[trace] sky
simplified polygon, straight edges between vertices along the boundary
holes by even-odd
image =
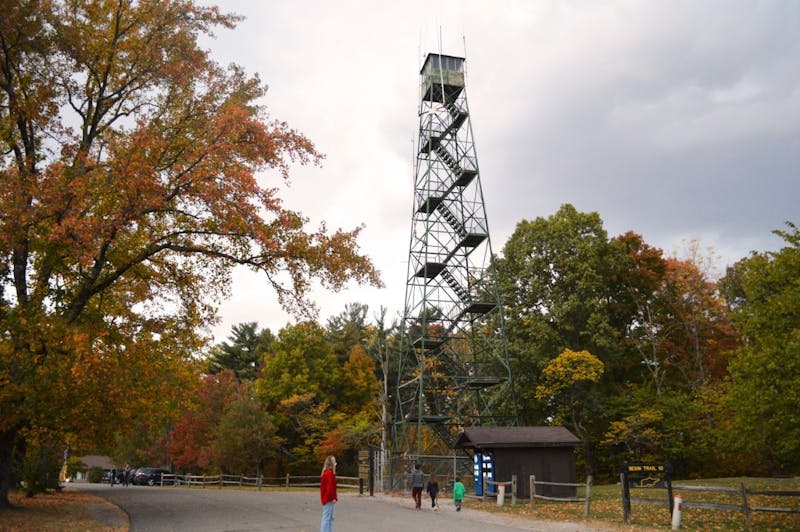
[[[407,1],[400,2],[299,0],[287,1],[220,0],[221,9],[245,16],[234,30],[216,29],[214,38],[200,41],[219,63],[237,63],[270,86],[263,103],[271,115],[306,135],[326,157],[321,166],[293,167],[289,186],[284,186],[275,172],[258,176],[264,185],[279,186],[286,206],[305,214],[313,231],[323,220],[329,229],[364,227],[358,245],[380,271],[385,288],[349,286],[337,294],[314,289],[320,324],[343,311],[347,303],[367,303],[372,319],[383,305],[390,320],[402,315],[411,226],[415,138],[418,129],[419,71],[428,52],[466,57],[466,89],[492,245],[498,255],[519,221],[551,216],[566,202],[581,212],[598,212],[610,237],[632,230],[669,255],[685,257],[691,241],[697,241],[703,254],[714,258],[717,272],[751,253],[780,249],[783,241],[771,233],[789,221],[800,224],[800,2],[743,0],[709,1]],[[216,342],[225,340],[234,324],[253,321],[276,332],[295,319],[281,310],[265,279],[245,270],[236,270],[230,298],[220,307],[220,324],[212,329]]]

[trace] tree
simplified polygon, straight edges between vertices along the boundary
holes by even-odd
[[[731,321],[743,339],[730,364],[730,387],[724,402],[731,420],[727,433],[727,444],[749,457],[750,472],[776,474],[797,474],[800,470],[800,419],[796,398],[800,396],[800,231],[795,224],[787,222],[788,231],[774,231],[788,244],[779,251],[753,254],[730,267],[720,284],[729,306]],[[761,463],[761,471],[752,471]]]
[[[572,205],[563,205],[553,216],[520,222],[503,249],[503,255],[497,262],[501,295],[504,305],[509,348],[522,421],[528,424],[546,424],[554,413],[535,393],[542,381],[544,368],[563,350],[590,352],[602,362],[604,369],[600,382],[591,387],[592,398],[583,402],[582,428],[586,446],[587,468],[596,471],[609,471],[616,466],[611,455],[596,454],[593,449],[605,439],[611,423],[632,415],[628,402],[632,391],[650,381],[662,388],[666,376],[656,364],[661,362],[668,352],[663,339],[665,323],[662,303],[657,296],[664,283],[667,267],[661,251],[648,245],[641,236],[631,232],[609,239],[598,213],[580,213]],[[649,372],[658,367],[657,375]]]
[[[262,404],[251,392],[252,383],[246,382],[240,385],[237,395],[226,405],[221,419],[214,432],[215,436],[213,444],[216,464],[221,472],[237,473],[241,474],[254,472],[260,475],[266,461],[274,458],[282,441],[277,436],[277,429]]]
[[[325,330],[315,322],[308,321],[285,327],[279,331],[278,337],[265,357],[261,377],[255,381],[255,393],[263,403],[267,411],[275,413],[279,436],[285,441],[285,452],[289,459],[287,466],[308,474],[317,469],[318,463],[315,449],[335,424],[334,415],[342,399],[343,373],[332,347],[325,337]]]
[[[240,381],[248,380],[252,381],[256,378],[262,365],[264,353],[274,339],[272,333],[267,328],[260,332],[257,331],[258,326],[256,322],[251,322],[234,325],[228,339],[230,343],[223,342],[214,347],[209,358],[209,372],[218,373],[226,369],[232,370]]]
[[[710,273],[710,259],[700,256],[696,243],[691,243],[689,256],[686,260],[668,259],[665,281],[658,294],[662,301],[662,309],[666,315],[661,318],[671,325],[666,338],[666,348],[670,353],[669,368],[674,372],[673,383],[680,384],[693,390],[711,382],[721,381],[727,374],[728,353],[736,347],[735,335],[729,323],[724,301]]]
[[[592,386],[600,381],[604,370],[603,362],[587,351],[574,351],[567,349],[546,365],[543,371],[540,383],[536,388],[536,398],[546,403],[549,413],[548,417],[554,424],[564,424],[574,432],[584,443],[585,462],[587,473],[591,474],[593,466],[592,453],[593,444],[585,423],[585,406],[598,402]]]
[[[376,362],[379,374],[379,386],[378,399],[380,406],[381,437],[380,441],[381,455],[381,479],[385,478],[384,474],[389,460],[388,449],[391,436],[390,413],[389,415],[391,397],[390,390],[393,390],[396,383],[395,379],[390,381],[391,377],[397,378],[397,371],[391,371],[397,367],[396,357],[399,350],[396,346],[391,346],[392,341],[398,338],[396,332],[398,328],[396,321],[387,329],[386,324],[386,308],[382,306],[375,316],[376,325],[372,330],[371,338],[368,344],[369,353]]]
[[[205,376],[191,405],[185,411],[171,432],[167,448],[174,465],[178,470],[199,472],[207,470],[216,464],[214,444],[214,436],[229,404],[239,393],[240,385],[232,371],[227,370],[218,374]]]
[[[358,253],[358,231],[306,231],[303,215],[283,208],[275,188],[262,186],[255,177],[258,172],[288,176],[290,162],[316,162],[321,158],[307,139],[281,122],[272,120],[258,101],[266,94],[264,84],[235,65],[222,69],[197,45],[197,37],[217,27],[233,28],[238,18],[188,1],[130,0],[82,2],[30,0],[4,5],[0,31],[0,271],[0,412],[0,506],[7,506],[15,449],[24,445],[24,429],[40,426],[92,436],[113,433],[118,414],[127,415],[124,400],[97,417],[102,408],[87,404],[90,415],[81,414],[77,399],[93,403],[95,395],[78,396],[75,392],[91,391],[87,382],[78,382],[72,371],[103,379],[93,370],[114,360],[114,381],[131,382],[131,347],[144,337],[156,350],[145,355],[175,368],[187,362],[201,341],[194,333],[213,319],[214,305],[230,286],[230,269],[240,264],[263,273],[285,308],[300,315],[314,312],[307,295],[313,279],[334,290],[350,280],[380,284],[371,261]],[[166,337],[178,351],[174,355],[157,345]],[[104,395],[116,400],[114,387],[102,380]],[[80,432],[85,423],[104,430]]]
[[[627,322],[626,340],[640,355],[642,364],[650,374],[657,394],[660,395],[666,375],[665,368],[665,361],[669,356],[665,344],[671,325],[663,323],[660,319],[664,314],[662,310],[662,299],[657,296],[659,289],[663,284],[666,270],[666,263],[662,256],[662,251],[645,243],[641,236],[631,231],[612,240],[612,244],[620,249],[621,254],[627,258],[628,266],[621,269],[617,284],[619,291],[615,298],[620,314],[631,317]]]
[[[357,345],[351,349],[349,358],[343,368],[343,387],[341,395],[341,410],[354,413],[367,409],[374,413],[377,404],[379,385],[376,375],[376,363],[365,352],[363,348]]]
[[[366,319],[367,313],[369,309],[368,305],[357,303],[350,303],[345,306],[345,310],[338,315],[330,318],[326,325],[326,331],[329,339],[333,345],[338,359],[342,362],[346,361],[353,347],[363,344],[368,334],[368,329]]]
[[[550,411],[550,417],[554,422],[565,424],[575,432],[580,438],[587,434],[583,424],[583,408],[588,396],[588,387],[599,382],[604,370],[604,364],[596,357],[587,351],[574,351],[567,349],[546,365],[542,373],[541,383],[536,387],[536,397],[549,405]]]
[[[618,290],[614,281],[621,274],[624,255],[620,247],[610,245],[598,213],[579,213],[572,205],[564,205],[552,217],[520,222],[503,248],[503,256],[497,262],[501,293],[504,305],[509,346],[523,418],[526,423],[543,423],[547,415],[535,395],[535,388],[540,374],[549,361],[565,350],[588,350],[606,363],[609,378],[623,372],[621,343],[625,330],[625,321],[617,317],[614,297]]]

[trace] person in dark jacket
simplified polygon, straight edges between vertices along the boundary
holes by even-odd
[[[422,492],[425,486],[424,475],[420,468],[419,464],[415,464],[414,469],[411,474],[411,478],[410,480],[412,492],[412,497],[414,500],[417,509],[421,509],[421,502]]]
[[[429,495],[431,499],[432,509],[433,507],[434,511],[438,510],[438,506],[437,499],[439,490],[439,486],[438,481],[436,475],[432,474],[429,479],[426,490]]]
[[[320,532],[333,532],[334,510],[334,506],[338,499],[336,487],[337,489],[335,470],[337,464],[334,456],[328,456],[325,460],[320,481],[320,495],[323,511]]]

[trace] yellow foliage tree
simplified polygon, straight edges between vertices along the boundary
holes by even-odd
[[[585,433],[582,416],[582,410],[589,385],[599,382],[604,370],[604,364],[600,359],[585,350],[576,352],[566,348],[559,356],[549,362],[542,372],[542,379],[536,390],[536,398],[548,403],[551,418],[554,422],[566,424],[580,437]]]

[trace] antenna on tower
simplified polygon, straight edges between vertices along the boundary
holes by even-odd
[[[466,38],[465,33],[462,32],[463,54],[463,56],[465,59],[464,69],[465,85],[468,80],[468,64],[466,60],[467,55],[466,42]]]

